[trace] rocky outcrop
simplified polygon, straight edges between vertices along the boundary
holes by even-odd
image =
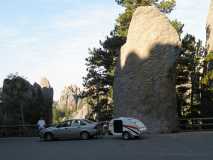
[[[4,116],[2,119],[2,123],[5,124],[15,125],[16,124],[36,124],[41,115],[45,119],[47,123],[51,123],[52,119],[52,112],[53,90],[52,88],[42,88],[38,83],[34,83],[34,85],[31,85],[27,80],[22,77],[15,75],[11,75],[11,76],[5,79],[3,83],[2,100],[3,107],[2,107],[1,111]],[[48,89],[52,90],[47,92],[44,90]]]
[[[210,7],[209,6],[209,11],[207,20],[206,31],[206,45],[208,54],[209,54],[213,55],[213,0],[211,0]],[[209,71],[213,70],[213,62],[211,59],[208,63],[207,70]],[[208,82],[210,83],[209,85],[213,87],[213,83],[212,81]]]
[[[211,0],[211,3],[209,8],[209,12],[207,20],[206,31],[206,38],[207,48],[208,52],[213,52],[213,0]]]
[[[4,117],[3,113],[2,108],[3,110],[2,97],[2,88],[0,88],[0,125],[2,125],[3,119],[3,115]]]
[[[85,106],[81,106],[83,107],[81,108],[75,112],[72,113],[71,117],[74,119],[83,119],[87,118],[87,117],[90,113],[91,112],[89,106],[87,105],[83,105]]]
[[[60,97],[59,102],[57,106],[59,107],[57,108],[61,110],[68,109],[70,111],[74,111],[78,110],[79,105],[81,101],[81,92],[80,88],[75,85],[68,85],[70,86],[66,86],[63,90]]]
[[[43,77],[42,79],[41,77],[40,84],[41,88],[51,88],[49,81],[47,78]]]
[[[206,30],[206,43],[207,55],[205,58],[205,65],[203,75],[204,75],[202,79],[205,80],[201,83],[203,83],[202,94],[202,106],[201,111],[204,116],[211,117],[213,114],[213,107],[212,109],[213,103],[213,98],[212,100],[213,94],[210,88],[213,88],[213,81],[212,77],[213,69],[213,0],[211,0],[209,11],[207,19]]]
[[[179,37],[176,31],[169,22],[168,18],[161,13],[158,9],[152,6],[147,7],[139,7],[134,13],[130,24],[126,44],[122,47],[119,61],[116,70],[114,84],[114,92],[115,114],[117,116],[126,116],[135,117],[143,120],[148,127],[150,132],[154,133],[157,132],[170,132],[176,129],[177,122],[176,109],[175,73],[176,59],[179,53],[179,46],[180,44]]]
[[[44,107],[45,107],[47,111],[44,116],[46,117],[47,123],[50,123],[48,124],[52,123],[52,112],[53,96],[53,89],[50,84],[47,78],[42,78],[40,82],[41,90],[43,97]]]
[[[66,117],[64,117],[65,119],[68,118],[68,119],[73,118],[81,119],[82,118],[86,118],[90,112],[90,108],[88,104],[86,99],[81,96],[82,95],[82,91],[81,90],[78,86],[74,85],[68,85],[70,86],[65,86],[62,92],[59,100],[56,105],[56,109],[60,111],[65,113]]]
[[[2,101],[2,88],[0,88],[0,105]]]

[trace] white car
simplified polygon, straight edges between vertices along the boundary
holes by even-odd
[[[95,123],[85,119],[75,119],[71,120],[68,120],[58,124],[58,125],[46,128],[41,130],[40,133],[40,138],[49,141],[49,140],[58,139],[62,139],[75,138],[88,139],[97,135],[97,123]]]
[[[142,137],[145,132],[147,132],[147,128],[142,121],[139,120],[134,118],[124,117],[120,117],[118,118],[112,119],[109,123],[109,131],[112,135],[117,136],[122,136],[124,140],[127,140],[131,138],[138,138]]]

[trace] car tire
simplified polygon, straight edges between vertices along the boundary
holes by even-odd
[[[123,132],[122,137],[124,140],[129,140],[130,138],[130,133],[128,132]]]
[[[80,135],[81,139],[84,140],[88,140],[89,138],[89,133],[87,132],[82,132]]]
[[[52,141],[54,138],[52,133],[46,133],[44,137],[44,140],[47,141]]]

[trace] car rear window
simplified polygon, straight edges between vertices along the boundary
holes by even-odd
[[[91,124],[95,122],[85,119],[84,121],[87,123]]]

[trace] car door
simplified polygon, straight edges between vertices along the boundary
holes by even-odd
[[[58,138],[68,138],[69,136],[69,128],[71,124],[71,122],[70,121],[66,121],[58,125],[56,130],[55,131],[54,136]]]
[[[71,125],[68,130],[69,132],[69,137],[72,138],[79,138],[80,136],[80,120],[73,120],[71,124]]]

